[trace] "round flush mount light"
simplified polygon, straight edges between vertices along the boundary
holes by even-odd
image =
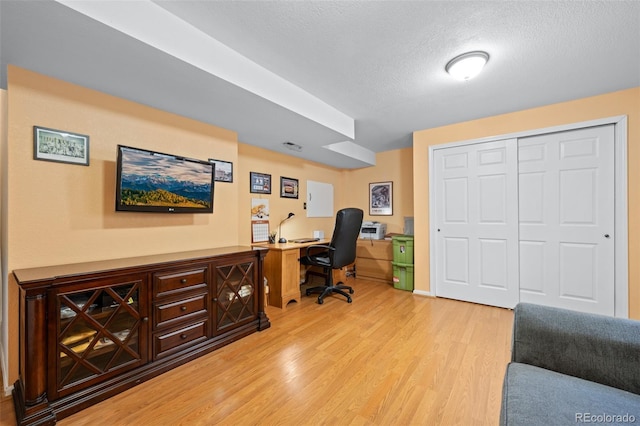
[[[455,78],[461,80],[468,80],[479,74],[489,59],[488,53],[481,51],[474,51],[472,52],[468,52],[458,56],[449,61],[445,67],[446,71]]]

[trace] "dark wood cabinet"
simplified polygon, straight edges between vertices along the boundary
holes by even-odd
[[[55,367],[49,369],[49,382],[53,385],[48,388],[47,397],[54,399],[70,394],[89,385],[137,367],[147,362],[147,326],[148,310],[145,301],[146,278],[143,273],[129,276],[113,277],[93,280],[89,283],[77,284],[73,281],[51,289],[48,295],[49,299],[48,323],[51,342],[48,346],[50,360]]]
[[[215,293],[213,298],[215,315],[215,334],[221,334],[240,325],[250,322],[255,316],[258,310],[257,287],[253,282],[255,263],[251,262],[226,263],[218,262],[214,267],[214,283]]]
[[[271,325],[264,311],[263,260],[268,250],[245,247],[229,247],[208,250],[40,268],[17,270],[13,272],[20,287],[20,377],[14,387],[14,401],[19,424],[53,424],[58,420],[182,364],[254,332],[266,329]]]

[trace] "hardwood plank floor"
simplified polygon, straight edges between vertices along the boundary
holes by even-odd
[[[6,425],[10,425],[12,426],[16,424],[15,414],[11,395],[5,396],[3,392],[0,392],[0,425],[4,426]],[[2,378],[2,374],[0,371],[0,379]],[[1,380],[0,383],[4,383]]]
[[[494,425],[498,422],[503,374],[510,355],[512,311],[457,301],[423,297],[377,282],[349,279],[355,290],[352,305],[339,296],[328,297],[322,306],[315,303],[316,297],[302,297],[301,303],[290,305],[285,311],[268,306],[267,313],[273,325],[270,329],[257,333],[155,378],[59,422],[63,426],[99,424],[122,425],[475,425]]]

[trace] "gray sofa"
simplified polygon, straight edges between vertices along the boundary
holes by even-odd
[[[619,319],[530,304],[521,303],[516,306],[514,314],[512,357],[506,371],[503,386],[500,425],[572,425],[584,423],[607,424],[640,424],[640,321]]]

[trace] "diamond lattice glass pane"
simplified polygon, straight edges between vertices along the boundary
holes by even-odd
[[[94,326],[81,317],[79,318],[74,318],[70,324],[65,329],[60,337],[60,344],[79,355],[82,356],[93,340],[98,331]]]
[[[122,350],[117,356],[112,368],[126,364],[132,361],[136,361],[140,358],[139,357],[135,357],[130,353],[126,351]]]
[[[217,268],[222,277],[228,277],[231,270],[232,270],[233,266],[222,266]]]
[[[111,299],[107,292],[103,290],[98,290],[98,295],[97,300],[100,301],[100,308],[96,310],[95,314],[92,314],[93,318],[104,326],[104,325],[109,319],[112,313],[114,308],[109,306]],[[105,300],[107,302],[105,305]]]
[[[136,325],[137,319],[133,317],[131,312],[128,311],[123,308],[119,308],[110,322],[104,327],[111,332],[117,338],[122,342],[126,339],[132,328]]]
[[[223,312],[218,314],[218,327],[222,327],[233,324],[235,323],[235,319],[231,318],[230,314],[226,312]]]
[[[139,342],[138,333],[138,328],[134,328],[136,329],[133,329],[132,334],[129,339],[128,342],[128,346],[130,350],[134,352],[139,353],[138,340]]]
[[[246,304],[244,305],[242,310],[240,314],[239,313],[239,318],[240,320],[253,317],[253,308],[252,310],[253,304],[253,299],[254,298],[250,297],[246,300]]]
[[[244,278],[244,274],[237,268],[234,268],[231,275],[229,277],[228,281],[228,285],[232,285],[236,288],[238,288]]]
[[[87,358],[102,372],[107,371],[107,367],[113,358],[119,346],[108,337],[102,336],[94,346]]]
[[[64,320],[68,319],[73,318],[76,316],[76,312],[69,306],[72,304],[68,304],[61,301],[59,310],[60,314],[60,319]]]
[[[238,266],[242,271],[245,275],[249,276],[250,275],[249,273],[253,265],[253,262],[246,262],[248,263],[239,264]]]
[[[60,370],[59,379],[62,387],[106,372],[121,365],[140,359],[139,337],[138,332],[139,322],[138,301],[139,295],[138,282],[72,294],[61,295],[59,299],[60,313],[59,360]]]
[[[65,295],[59,298],[59,311],[60,319],[68,319],[76,317],[80,311],[89,313],[96,309],[97,305],[94,298],[92,298],[94,291],[86,291],[83,292]]]
[[[62,361],[61,376],[63,379],[62,385],[66,385],[75,382],[83,380],[91,377],[96,374],[88,368],[81,364],[74,363],[70,362],[65,363],[65,359],[63,357]],[[71,372],[71,367],[76,367],[72,370]]]
[[[69,358],[68,357],[66,353],[62,352],[59,353],[60,361],[60,372],[59,377],[63,380],[69,373],[71,368],[75,363]]]

